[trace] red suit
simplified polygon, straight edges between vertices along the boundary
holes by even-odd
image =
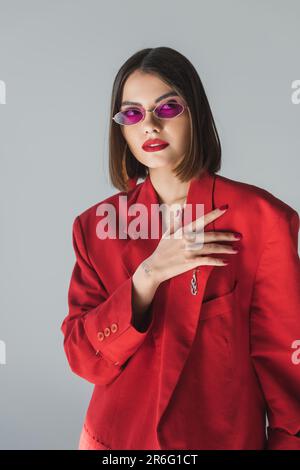
[[[241,248],[237,255],[220,255],[230,261],[228,266],[199,266],[197,273],[198,294],[192,296],[190,285],[192,269],[160,284],[147,312],[152,318],[147,331],[141,333],[132,325],[132,276],[141,262],[152,254],[160,238],[136,239],[98,239],[97,226],[102,217],[97,214],[97,207],[104,202],[114,205],[119,223],[119,197],[128,195],[128,206],[137,203],[144,204],[151,215],[151,204],[158,204],[157,195],[149,176],[127,192],[120,192],[89,208],[75,218],[73,226],[73,243],[76,259],[70,283],[68,299],[69,311],[61,326],[64,337],[64,349],[71,371],[95,385],[86,415],[81,438],[81,448],[108,449],[300,449],[300,265],[298,253],[299,215],[294,209],[264,189],[207,172],[191,181],[186,204],[204,204],[204,214],[224,204],[229,204],[229,210],[205,227],[205,231],[236,231],[243,234],[242,240],[229,243]],[[267,412],[269,426],[266,435],[265,422]],[[128,224],[135,217],[129,215]]]

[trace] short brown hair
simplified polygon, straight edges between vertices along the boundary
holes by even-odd
[[[210,173],[219,171],[221,164],[221,145],[208,100],[198,73],[190,61],[178,51],[168,47],[158,47],[154,48],[146,48],[139,51],[126,60],[119,70],[114,80],[111,99],[111,108],[109,138],[109,172],[112,185],[121,191],[128,191],[128,178],[146,178],[149,169],[137,160],[130,150],[119,126],[112,118],[120,109],[123,88],[126,80],[131,73],[138,69],[146,73],[155,74],[174,89],[182,96],[188,105],[191,119],[191,138],[190,147],[187,155],[177,166],[174,171],[181,181],[187,181],[206,170]]]

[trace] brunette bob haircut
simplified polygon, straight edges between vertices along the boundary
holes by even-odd
[[[137,69],[145,73],[154,74],[171,87],[186,101],[191,121],[191,136],[189,149],[186,155],[173,171],[182,182],[187,181],[207,170],[211,174],[219,171],[221,163],[221,146],[214,120],[206,94],[198,73],[190,61],[178,51],[168,47],[157,47],[141,49],[125,61],[116,75],[113,85],[111,100],[111,109],[109,135],[109,172],[112,185],[121,191],[129,191],[128,178],[138,179],[147,177],[148,167],[140,163],[131,152],[123,136],[119,125],[112,118],[120,109],[124,84],[129,75]]]

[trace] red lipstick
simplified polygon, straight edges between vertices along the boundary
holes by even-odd
[[[143,150],[147,151],[148,152],[152,152],[161,150],[165,148],[169,145],[169,143],[160,139],[147,139],[142,146]]]

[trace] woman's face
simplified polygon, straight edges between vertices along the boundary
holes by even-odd
[[[182,114],[170,119],[159,119],[152,112],[147,112],[144,120],[132,125],[127,126],[121,125],[121,131],[132,153],[136,158],[140,162],[149,168],[169,167],[171,169],[177,166],[179,162],[183,159],[189,147],[190,141],[190,119],[188,110],[186,108]],[[122,98],[121,102],[128,101],[139,102],[146,110],[151,109],[160,104],[166,103],[170,100],[174,99],[186,104],[183,98],[179,96],[172,96],[163,99],[156,103],[155,100],[165,94],[174,90],[155,75],[147,74],[136,69],[127,79],[124,85]],[[156,138],[166,141],[169,145],[162,150],[149,152],[143,149],[142,146],[146,140]],[[122,104],[120,110],[123,110],[131,106]]]

